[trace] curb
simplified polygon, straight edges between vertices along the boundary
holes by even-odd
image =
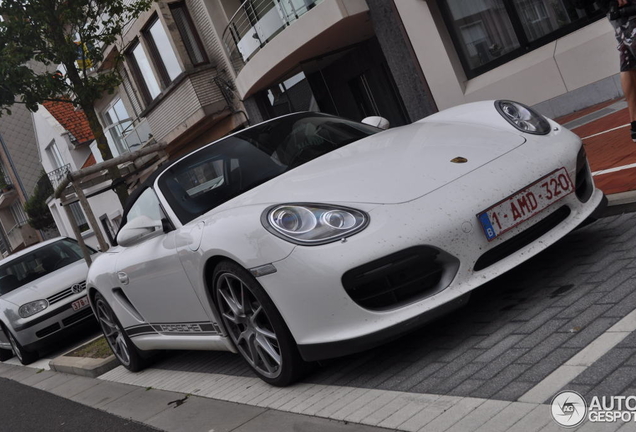
[[[104,359],[99,359],[79,357],[62,356],[58,357],[50,362],[49,365],[52,371],[78,375],[93,378],[95,378],[115,368],[120,364],[114,355],[112,355]]]
[[[609,195],[607,194],[608,204],[602,215],[604,217],[613,216],[628,213],[636,212],[636,191],[628,191]]]

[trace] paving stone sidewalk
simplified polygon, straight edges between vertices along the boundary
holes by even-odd
[[[166,432],[272,432],[291,431],[314,432],[382,432],[384,429],[283,412],[266,408],[250,406],[204,398],[193,395],[110,382],[27,367],[0,364],[0,378],[13,380],[124,418],[149,425]]]
[[[605,219],[575,232],[520,267],[475,291],[467,307],[401,339],[368,352],[324,363],[305,383],[373,389],[515,401],[636,307],[636,214],[626,214]],[[620,392],[636,388],[636,336],[625,339],[616,349],[619,355],[610,354],[612,361],[601,361],[574,382],[582,392],[593,394],[610,390]],[[239,357],[228,353],[187,352],[170,354],[153,366],[157,369],[211,373],[247,377],[253,376]]]

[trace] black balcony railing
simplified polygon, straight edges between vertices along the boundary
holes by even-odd
[[[240,71],[247,62],[264,46],[283,30],[323,0],[244,0],[239,8],[230,19],[228,25],[224,31],[222,38],[236,72]]]
[[[52,185],[54,190],[57,189],[58,186],[70,171],[70,164],[67,164],[50,172],[47,175]]]

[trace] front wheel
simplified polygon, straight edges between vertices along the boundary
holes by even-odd
[[[268,383],[278,386],[286,386],[300,379],[307,369],[307,365],[300,357],[295,341],[277,309],[265,291],[251,274],[234,262],[227,261],[219,264],[214,270],[214,295],[226,330],[242,357],[261,379]]]
[[[97,318],[105,338],[112,351],[121,364],[127,369],[134,372],[140,371],[146,367],[146,360],[142,355],[139,350],[132,342],[119,322],[112,309],[101,294],[97,293],[94,299]]]
[[[23,365],[27,365],[32,363],[39,359],[38,353],[25,350],[24,348],[17,340],[9,330],[5,330],[7,336],[15,354]]]

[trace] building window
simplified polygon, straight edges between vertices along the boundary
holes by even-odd
[[[158,82],[151,67],[147,56],[141,43],[137,40],[127,54],[127,60],[139,89],[146,103],[149,103],[161,93],[161,90]]]
[[[449,29],[468,78],[472,78],[578,29],[602,17],[603,13],[594,5],[584,10],[576,9],[566,1],[554,0],[439,0],[443,16]]]
[[[128,114],[126,109],[121,99],[117,98],[103,114],[104,123],[106,124],[105,131],[108,140],[112,147],[114,146],[117,151],[114,156],[116,156],[130,151],[124,139],[125,135],[132,124],[132,120]]]
[[[28,218],[25,213],[21,203],[19,202],[15,202],[10,206],[10,210],[14,219],[16,223],[16,225],[21,226],[25,225],[28,221]]]
[[[69,203],[69,207],[73,216],[78,227],[80,232],[84,232],[89,230],[89,225],[79,202],[74,202],[70,204]]]
[[[164,87],[167,87],[176,77],[180,75],[183,71],[171,44],[170,40],[159,18],[155,15],[143,32],[144,38],[146,39],[151,56],[156,69],[159,74]]]
[[[64,166],[65,164],[64,160],[56,144],[55,139],[47,146],[46,151],[51,162],[56,169]]]
[[[190,15],[184,2],[180,2],[170,4],[172,15],[183,42],[187,52],[193,65],[197,66],[208,62],[207,57]]]

